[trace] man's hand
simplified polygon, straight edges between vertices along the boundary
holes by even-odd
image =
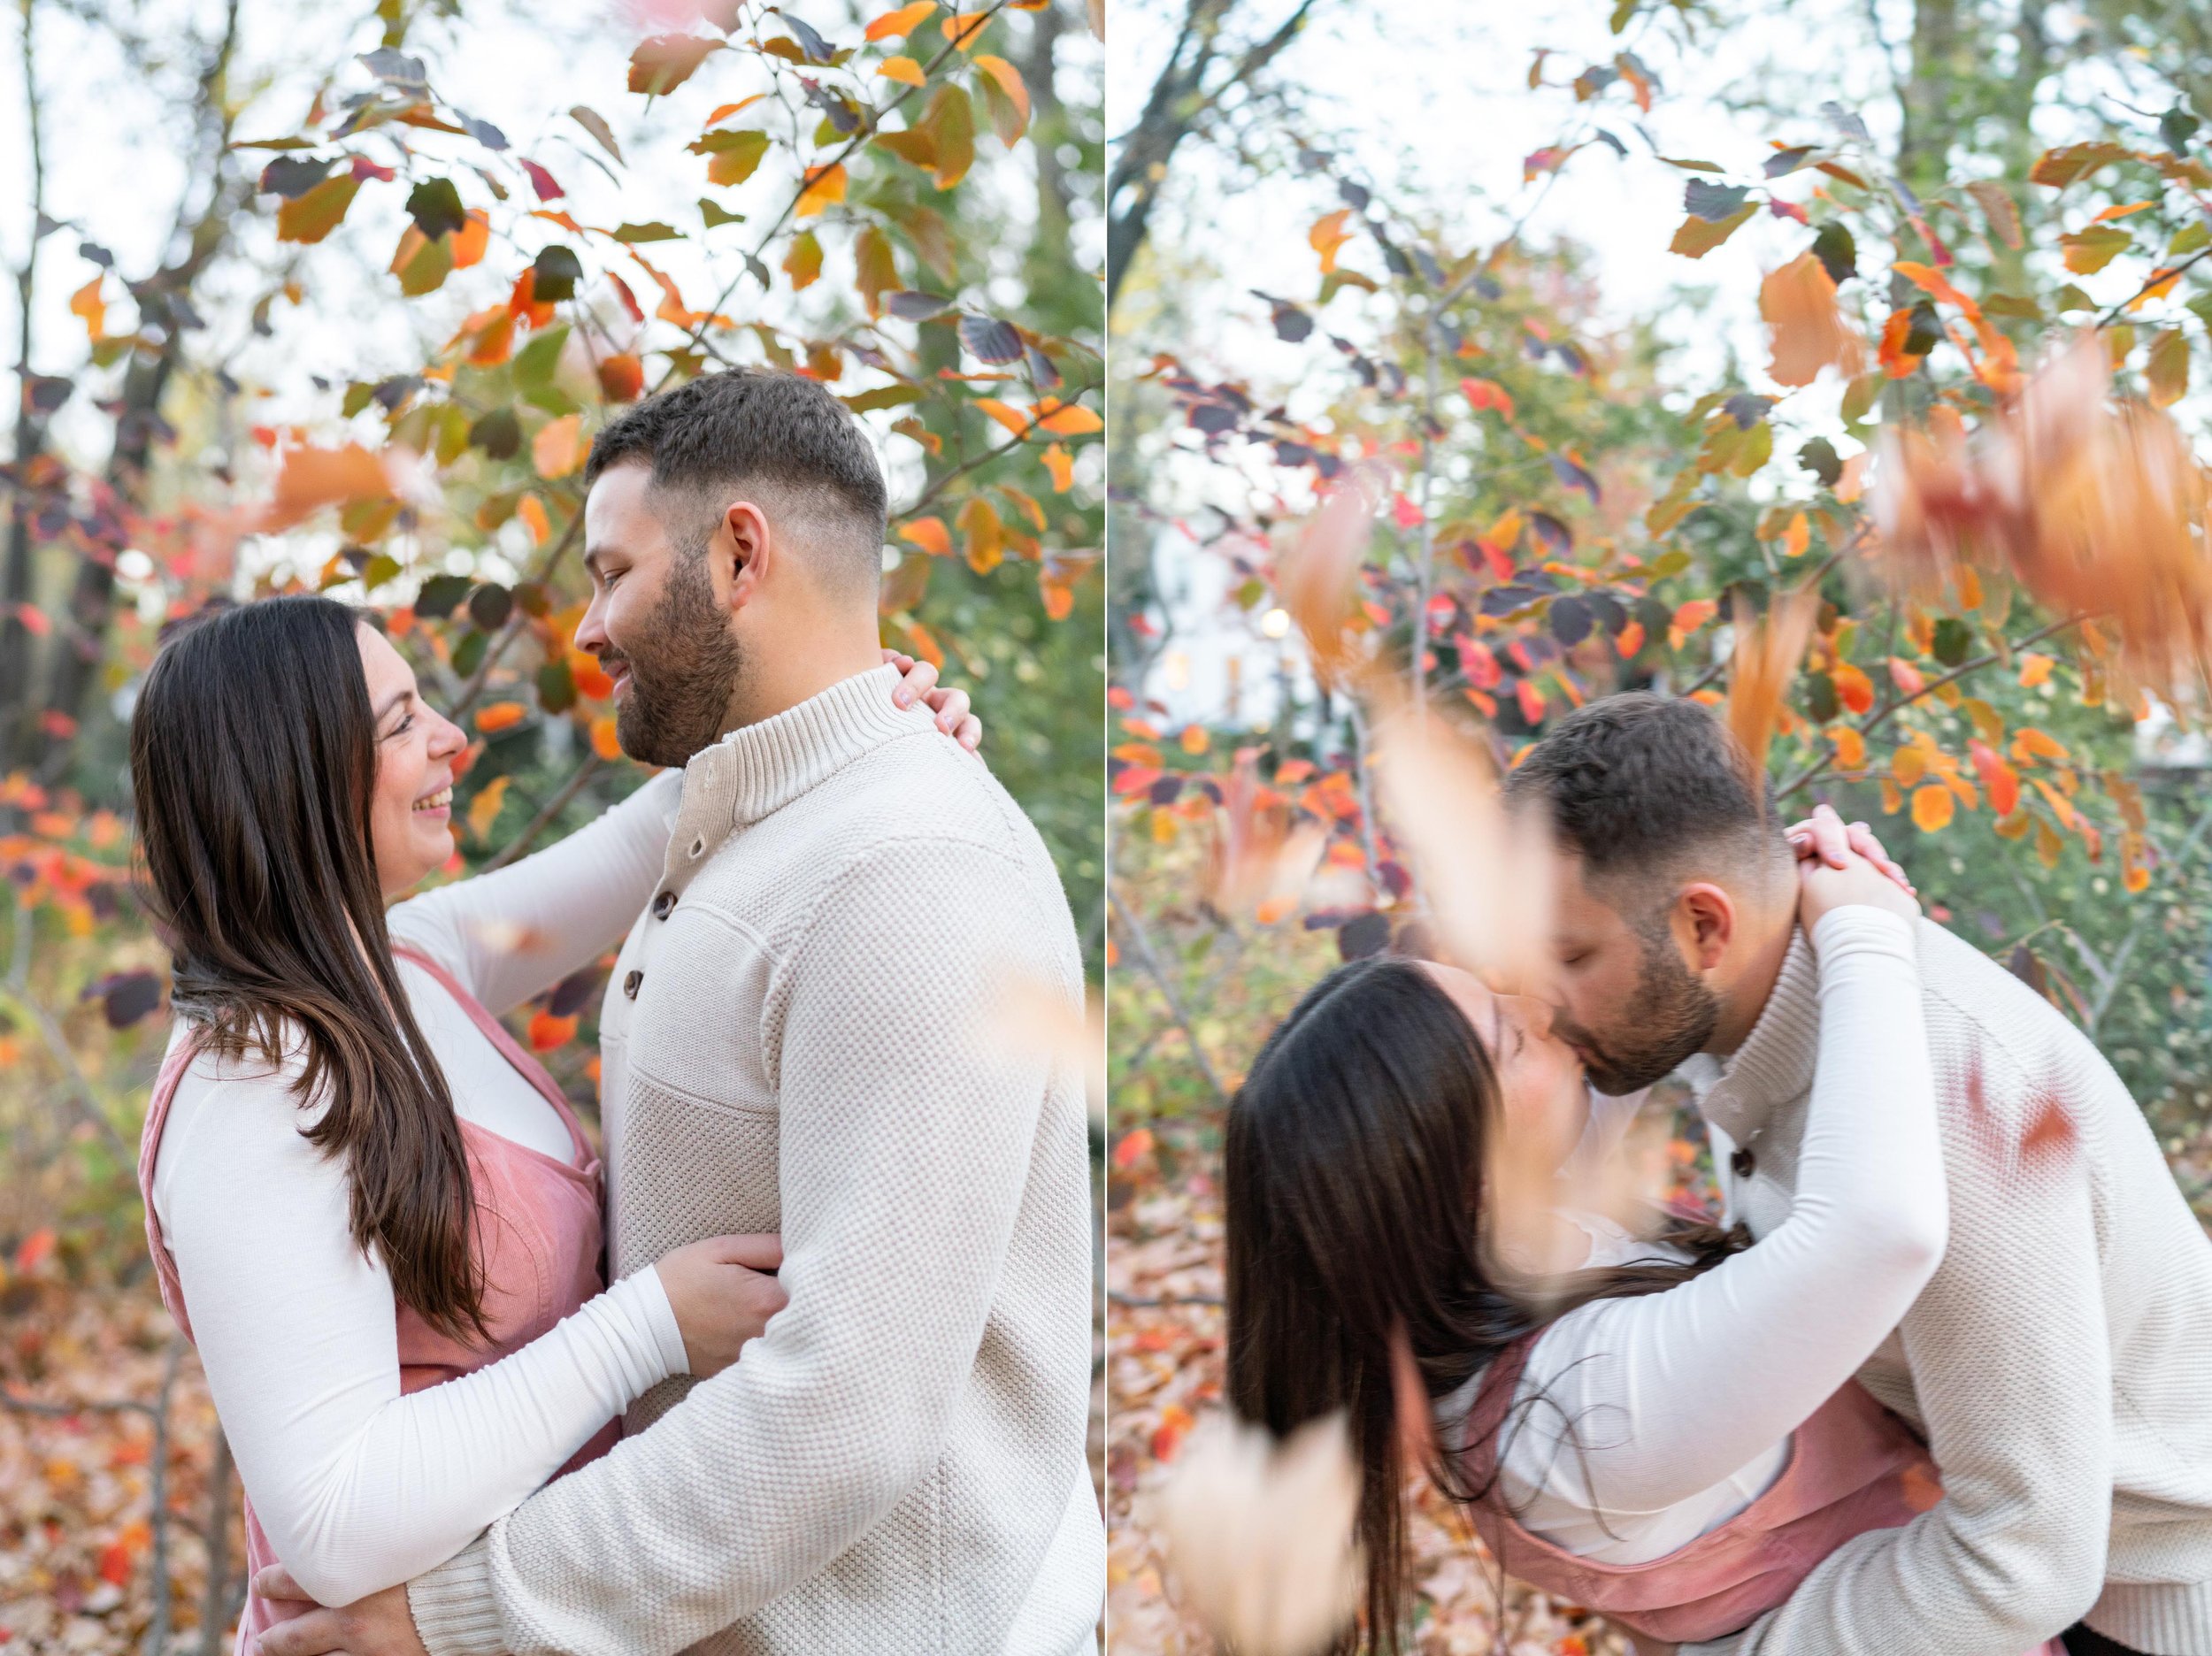
[[[938,669],[932,663],[885,648],[882,656],[886,663],[898,666],[903,677],[894,691],[894,704],[905,709],[918,700],[926,703],[935,715],[939,730],[954,736],[963,747],[973,752],[979,748],[982,732],[980,721],[970,713],[970,697],[963,689],[937,687]]]
[[[1853,854],[1871,862],[1904,892],[1916,896],[1916,890],[1901,867],[1888,855],[1866,823],[1857,821],[1847,826],[1832,807],[1824,803],[1816,807],[1810,817],[1792,825],[1786,832],[1801,862],[1817,860],[1836,870],[1846,869]]]
[[[413,1624],[405,1587],[397,1586],[377,1592],[340,1609],[315,1606],[306,1614],[275,1626],[257,1637],[250,1656],[326,1656],[336,1652],[347,1656],[428,1656]],[[252,1592],[269,1600],[313,1606],[314,1602],[280,1564],[258,1571],[252,1581]]]

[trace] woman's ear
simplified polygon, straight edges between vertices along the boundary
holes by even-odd
[[[1684,886],[1676,900],[1675,928],[1678,939],[1683,942],[1691,970],[1707,972],[1717,967],[1724,957],[1739,921],[1734,901],[1727,891],[1717,884],[1701,881]]]

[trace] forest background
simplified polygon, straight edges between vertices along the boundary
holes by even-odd
[[[2168,631],[2204,612],[2205,362],[2212,316],[2212,22],[2182,0],[1556,0],[1516,8],[1306,0],[1128,0],[1110,43],[1111,912],[1109,1444],[1110,1606],[1118,1652],[1203,1651],[1157,1537],[1158,1502],[1190,1430],[1220,1399],[1219,1136],[1225,1104],[1271,1024],[1329,967],[1432,924],[1421,864],[1448,824],[1396,821],[1372,686],[1418,698],[1502,763],[1590,696],[1640,686],[1740,709],[1770,691],[1756,717],[1776,795],[1793,816],[1821,799],[1873,824],[1942,922],[2011,966],[2093,1038],[2135,1092],[2198,1211],[2212,1215],[2212,1105],[2203,682]],[[2022,452],[2030,410],[2063,401],[2065,362],[2095,408],[2108,372],[2119,468],[2074,589],[2006,556],[1987,456]],[[1580,1652],[1615,1646],[1586,1616],[1494,1581],[1463,1525],[1430,1498],[1418,1531],[1421,1650]],[[1663,1183],[1695,1193],[1709,1168],[1686,1113],[1666,1149]],[[1370,677],[1314,672],[1314,620]],[[1948,530],[1983,550],[1955,565],[1927,555]],[[1356,536],[1321,502],[1363,490]]]
[[[856,410],[885,460],[894,508],[882,607],[886,642],[938,661],[986,721],[985,756],[1042,830],[1069,891],[1094,985],[1102,969],[1102,109],[1099,10],[1077,0],[767,7],[749,0],[518,8],[492,0],[384,0],[308,10],[252,0],[15,0],[0,138],[0,260],[11,268],[9,448],[0,482],[0,1645],[32,1651],[222,1651],[243,1588],[236,1486],[195,1361],[154,1297],[134,1179],[138,1127],[167,1031],[165,958],[131,893],[126,738],[132,694],[165,626],[213,603],[304,587],[372,608],[472,742],[456,800],[454,876],[498,865],[582,824],[641,779],[615,746],[607,678],[569,643],[584,598],[579,476],[593,431],[651,390],[726,365],[770,364],[818,376]],[[590,1116],[603,960],[511,1020]]]

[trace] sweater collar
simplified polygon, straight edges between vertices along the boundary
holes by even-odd
[[[696,867],[732,833],[758,822],[834,774],[860,755],[898,737],[933,727],[933,716],[922,702],[901,710],[891,702],[900,672],[889,663],[845,678],[780,714],[736,730],[692,758],[684,770],[681,800],[667,855],[670,874]]]
[[[1801,928],[1793,928],[1782,968],[1760,1016],[1742,1046],[1724,1064],[1704,1055],[1684,1069],[1699,1092],[1701,1112],[1739,1146],[1764,1127],[1777,1108],[1809,1091],[1814,1079],[1819,1034],[1818,965]]]

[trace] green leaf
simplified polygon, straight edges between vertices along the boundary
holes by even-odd
[[[278,240],[303,244],[318,243],[342,221],[362,182],[347,172],[328,180],[303,195],[285,203],[277,214]]]
[[[2147,379],[2152,402],[2161,408],[2170,406],[2186,393],[2190,374],[2190,348],[2185,334],[2179,327],[2164,329],[2154,337],[2147,356]]]
[[[513,359],[513,377],[518,387],[533,387],[549,384],[558,362],[560,354],[571,330],[567,325],[560,325],[535,335]]]
[[[1839,286],[1856,274],[1855,238],[1843,223],[1832,221],[1822,226],[1816,233],[1810,250],[1821,264],[1831,280]]]
[[[1803,683],[1804,703],[1807,713],[1817,724],[1825,724],[1836,718],[1841,708],[1833,679],[1828,673],[1816,671],[1806,675]]]
[[[1849,381],[1841,402],[1840,415],[1847,423],[1855,425],[1862,421],[1871,409],[1881,390],[1885,376],[1878,372],[1860,375]]]
[[[2065,269],[2076,274],[2093,274],[2104,269],[2117,255],[2131,247],[2131,238],[2127,231],[2116,225],[2105,224],[2061,236]]]
[[[472,673],[481,663],[488,645],[488,635],[482,632],[472,630],[462,638],[452,651],[451,665],[455,672],[464,678]]]
[[[847,407],[856,414],[921,402],[925,395],[921,387],[902,384],[896,384],[870,390],[842,398]]]
[[[538,301],[543,303],[571,299],[582,272],[580,262],[573,250],[564,245],[556,243],[542,249],[534,263],[533,295]]]
[[[1744,433],[1729,469],[1736,477],[1747,478],[1763,467],[1771,456],[1773,443],[1773,426],[1763,421]]]
[[[2196,251],[2212,243],[2212,232],[2201,219],[2193,221],[2176,234],[2170,242],[2166,250],[2170,255],[2184,255]]]
[[[1655,583],[1681,573],[1688,569],[1692,561],[1690,554],[1682,548],[1678,548],[1670,550],[1650,564],[1647,569],[1648,579]]]
[[[746,215],[729,211],[710,199],[703,197],[697,200],[704,226],[710,230],[727,224],[745,223]]]
[[[709,180],[722,188],[743,182],[754,173],[771,144],[769,134],[755,128],[710,131],[687,147],[691,152],[710,157]]]
[[[625,221],[612,232],[613,239],[626,244],[637,244],[679,239],[681,234],[667,223],[657,221],[634,223]]]
[[[621,151],[608,124],[603,118],[589,107],[579,104],[568,111],[619,165],[625,161]]]
[[[2054,309],[2062,315],[2073,311],[2096,310],[2097,306],[2085,292],[2073,283],[2068,283],[2062,288],[2054,297]]]
[[[376,387],[372,382],[355,381],[349,384],[342,402],[342,416],[350,418],[361,412],[373,398]]]
[[[1841,476],[1842,464],[1832,443],[1824,438],[1815,437],[1801,447],[1798,456],[1801,465],[1816,475],[1824,486],[1832,487]]]
[[[2186,308],[2198,317],[2208,331],[2212,331],[2212,292],[2200,295],[2186,302]]]
[[[372,591],[402,573],[398,561],[386,553],[378,553],[368,560],[362,571],[361,578],[365,590]]]
[[[2041,320],[2043,313],[2039,303],[2033,296],[1996,292],[1985,295],[1982,302],[1982,308],[1987,314],[2025,320]]]
[[[1692,259],[1700,258],[1725,242],[1751,218],[1756,210],[1755,204],[1747,204],[1717,222],[1709,221],[1694,214],[1684,220],[1670,243],[1670,251]]]
[[[1955,617],[1943,617],[1936,622],[1933,631],[1932,652],[1936,660],[1947,667],[1955,668],[1965,662],[1974,642],[1971,630],[1964,621]]]
[[[422,242],[404,265],[397,272],[403,295],[416,296],[433,291],[441,286],[453,268],[453,250],[450,238],[441,237]]]
[[[540,706],[549,714],[562,714],[575,705],[577,694],[572,674],[567,661],[564,658],[547,662],[539,668],[536,677],[536,686]]]
[[[468,441],[495,460],[511,459],[519,450],[521,440],[520,424],[511,408],[500,408],[490,410],[478,418],[469,430]]]
[[[466,226],[466,211],[450,179],[433,178],[419,182],[410,194],[405,208],[426,239],[435,241]]]
[[[1717,164],[1706,160],[1681,157],[1657,157],[1663,163],[1680,169],[1720,174],[1726,170]]]

